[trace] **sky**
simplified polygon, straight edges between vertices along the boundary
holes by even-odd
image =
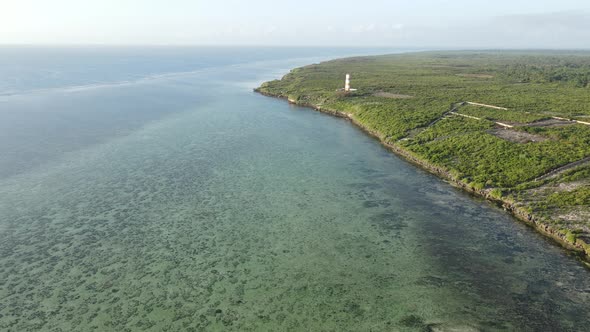
[[[0,44],[45,44],[168,45],[265,45],[288,46],[368,46],[442,48],[567,48],[590,49],[590,0],[316,0],[65,0],[0,0]]]

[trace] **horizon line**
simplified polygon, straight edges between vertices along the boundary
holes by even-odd
[[[496,47],[477,47],[455,46],[418,46],[398,45],[394,46],[386,45],[308,45],[287,45],[265,44],[161,44],[157,43],[151,44],[131,44],[109,43],[0,43],[0,47],[21,47],[25,48],[44,47],[62,47],[79,48],[102,47],[139,48],[143,47],[166,48],[195,48],[199,47],[208,48],[233,48],[237,47],[244,48],[316,48],[320,49],[337,48],[347,48],[364,49],[373,48],[424,51],[493,51],[497,50],[508,51],[512,50],[539,51],[590,51],[590,47]]]

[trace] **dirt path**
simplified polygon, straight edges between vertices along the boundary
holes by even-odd
[[[431,127],[440,121],[446,118],[450,115],[454,115],[477,120],[488,120],[473,116],[462,114],[457,112],[461,106],[470,105],[491,108],[501,110],[508,110],[508,108],[472,102],[465,101],[463,102],[459,102],[452,105],[451,109],[443,113],[440,117],[423,127],[417,128],[411,131],[409,135],[399,140],[400,141],[408,140],[414,137],[422,132],[427,129]],[[590,125],[590,123],[582,121],[557,117],[552,117],[553,121],[557,120],[563,123],[578,123],[586,125]],[[514,126],[509,124],[504,123],[495,121],[491,121],[497,125],[507,129],[514,128]],[[549,173],[535,180],[543,179],[551,173]],[[573,163],[572,168],[578,165]],[[553,171],[559,172],[560,168]],[[568,167],[568,165],[562,167]],[[567,168],[563,170],[570,169]]]
[[[459,113],[451,111],[450,114],[456,115],[472,119],[479,120],[488,120],[472,116]],[[505,128],[513,128],[514,126],[499,122],[493,122],[497,125],[501,126]],[[490,121],[489,119],[488,121]]]
[[[568,121],[573,122],[590,126],[590,122],[581,121],[573,119],[569,119],[558,117],[552,117],[552,118],[557,120]]]
[[[431,127],[443,119],[444,119],[450,114],[455,112],[460,106],[464,105],[465,104],[461,102],[452,105],[450,110],[449,110],[445,112],[439,117],[433,121],[427,124],[426,126],[414,129],[409,135],[397,141],[402,141],[410,139],[416,136],[425,130]]]
[[[491,105],[479,103],[471,102],[464,102],[469,105],[485,107],[490,108],[501,110],[508,110],[508,108]]]
[[[570,163],[555,169],[535,179],[535,181],[538,181],[550,178],[558,175],[568,170],[586,163],[590,163],[590,157],[586,157],[586,158]]]

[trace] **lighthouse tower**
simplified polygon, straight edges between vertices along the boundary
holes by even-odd
[[[351,90],[350,87],[350,74],[346,74],[345,82],[345,86],[344,91],[349,92]]]

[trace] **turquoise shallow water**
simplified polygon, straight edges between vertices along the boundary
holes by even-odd
[[[345,121],[250,92],[259,82],[314,59],[287,60],[254,61],[130,83],[64,91],[39,91],[0,98],[5,128],[13,128],[18,121],[29,125],[20,138],[5,137],[1,148],[14,154],[4,154],[0,192],[0,330],[13,331],[199,331],[203,330],[268,331],[424,331],[428,330],[469,331],[587,331],[590,321],[590,273],[574,258],[493,206],[469,196],[400,159]],[[40,119],[61,126],[61,130],[38,131]],[[17,111],[36,115],[18,116]]]

